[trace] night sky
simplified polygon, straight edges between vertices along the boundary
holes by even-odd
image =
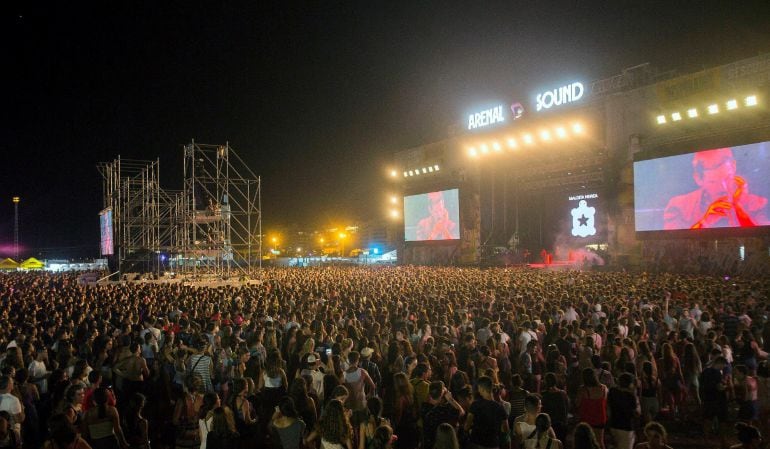
[[[544,83],[576,78],[590,81],[615,75],[625,68],[649,61],[660,69],[697,70],[770,51],[770,1],[681,2],[540,2],[518,1],[494,2],[343,2],[319,0],[304,2],[105,1],[94,5],[78,2],[5,2],[2,7],[3,69],[0,183],[0,256],[7,257],[13,237],[13,195],[21,195],[21,240],[29,255],[48,255],[56,247],[76,255],[98,255],[99,227],[97,213],[102,208],[101,179],[95,164],[117,158],[160,159],[163,188],[182,189],[182,145],[194,138],[201,143],[229,143],[263,179],[263,213],[265,230],[294,223],[308,228],[381,215],[387,180],[384,171],[394,152],[444,138],[450,125],[461,120],[469,105],[519,93],[525,95]]]

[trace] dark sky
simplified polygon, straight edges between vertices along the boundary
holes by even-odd
[[[699,69],[770,51],[770,1],[683,2],[619,1],[596,2],[466,1],[346,2],[315,0],[306,2],[158,1],[57,2],[13,1],[3,5],[3,111],[0,140],[0,256],[5,256],[12,237],[12,195],[21,195],[21,241],[28,248],[67,247],[96,256],[98,250],[98,212],[101,208],[101,179],[95,164],[117,158],[160,159],[163,187],[181,190],[182,145],[194,138],[201,143],[230,143],[263,180],[264,227],[297,223],[311,226],[381,214],[384,167],[396,151],[445,137],[448,126],[457,121],[473,103],[531,91],[531,85],[577,77],[590,80],[613,76],[623,68],[650,61],[661,69]]]

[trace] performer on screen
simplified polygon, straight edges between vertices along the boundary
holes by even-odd
[[[429,216],[420,220],[417,225],[416,235],[418,240],[436,240],[455,239],[459,238],[459,234],[456,230],[458,225],[449,218],[449,211],[446,209],[442,192],[432,192],[427,195],[430,202],[428,206]]]
[[[731,147],[711,150],[701,151],[694,154],[692,162],[694,179],[699,188],[689,193],[672,197],[664,211],[664,230],[730,227],[747,227],[770,224],[767,212],[768,199],[749,193],[748,183],[743,177],[736,174],[737,168]]]

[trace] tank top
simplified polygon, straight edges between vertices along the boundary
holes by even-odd
[[[352,410],[359,410],[366,407],[366,400],[364,390],[364,382],[363,369],[359,368],[353,372],[346,372],[344,376],[345,378],[345,384],[349,392],[349,396],[346,405]]]
[[[269,377],[266,372],[265,374],[263,374],[264,383],[264,387],[267,388],[278,388],[282,387],[282,380],[281,376],[273,377]]]
[[[603,395],[599,398],[590,398],[588,394],[590,390],[586,387],[586,396],[581,401],[579,408],[579,418],[594,427],[600,427],[605,425],[607,420],[607,398]]]

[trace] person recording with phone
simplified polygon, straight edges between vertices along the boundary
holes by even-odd
[[[693,170],[693,179],[699,188],[689,193],[672,197],[664,210],[664,230],[717,228],[724,227],[750,227],[770,224],[767,212],[768,199],[749,192],[749,185],[745,178],[737,174],[737,164],[731,148],[722,148],[711,150],[701,151],[694,154],[692,162]]]

